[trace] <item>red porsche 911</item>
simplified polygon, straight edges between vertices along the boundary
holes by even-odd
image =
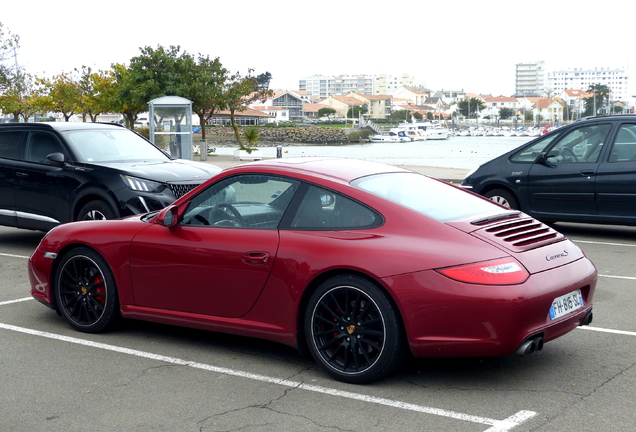
[[[227,169],[161,211],[115,220],[75,222],[56,227],[46,235],[28,262],[33,297],[59,312],[75,330],[96,333],[111,328],[121,317],[178,325],[267,339],[307,350],[333,378],[352,383],[365,383],[390,374],[409,351],[416,357],[494,356],[532,353],[546,343],[592,320],[592,301],[597,279],[596,269],[577,246],[546,224],[438,180],[393,166],[348,159],[304,158],[255,162]]]

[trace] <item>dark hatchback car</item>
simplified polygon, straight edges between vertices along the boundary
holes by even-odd
[[[545,222],[567,221],[574,222],[636,225],[636,115],[617,115],[583,119],[545,135],[488,162],[468,174],[461,186],[510,208],[517,209]]]
[[[59,224],[78,220],[95,219],[110,219],[162,209],[221,170],[216,166],[184,160],[175,160],[140,135],[119,125],[92,123],[0,123],[0,225],[45,231]]]

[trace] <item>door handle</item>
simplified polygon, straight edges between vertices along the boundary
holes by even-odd
[[[591,169],[581,170],[581,174],[587,176],[593,175],[595,172],[595,171]]]
[[[26,173],[20,172],[16,172],[16,177],[28,177],[28,174]]]
[[[257,266],[262,265],[267,265],[270,258],[270,254],[266,252],[249,252],[242,255],[242,261],[249,265],[253,265]]]

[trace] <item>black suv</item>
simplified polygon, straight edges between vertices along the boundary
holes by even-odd
[[[142,136],[119,125],[94,123],[0,123],[0,225],[39,230],[47,230],[61,223],[90,219],[109,219],[161,209],[220,171],[219,167],[196,162],[173,159]]]
[[[467,176],[461,186],[495,201],[507,207],[520,210],[545,222],[563,221],[636,225],[636,115],[616,115],[586,118],[558,129],[490,161],[481,166]]]

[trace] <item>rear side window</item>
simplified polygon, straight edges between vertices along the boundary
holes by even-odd
[[[23,132],[17,131],[8,131],[6,132],[0,132],[0,157],[10,159],[19,159],[19,150],[21,139],[23,135]]]
[[[623,124],[619,129],[615,142],[610,153],[609,162],[632,162],[636,161],[636,124]]]
[[[302,200],[291,225],[291,229],[324,230],[346,230],[372,228],[380,225],[383,221],[382,217],[374,211],[350,198],[326,189],[311,184]]]
[[[467,218],[502,213],[502,209],[491,201],[477,197],[469,193],[438,181],[416,173],[389,173],[374,175],[358,179],[350,183],[354,186],[416,211],[427,216],[443,222],[455,221]]]

